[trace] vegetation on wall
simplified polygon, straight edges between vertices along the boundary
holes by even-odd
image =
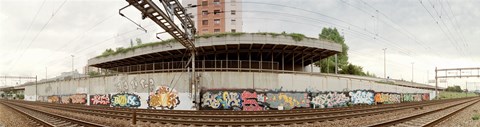
[[[130,51],[134,51],[135,49],[152,46],[150,47],[161,45],[166,45],[172,43],[177,43],[177,42],[174,38],[162,41],[156,42],[146,43],[142,43],[142,39],[136,38],[137,45],[133,46],[133,42],[131,39],[130,44],[131,46],[128,48],[119,47],[114,50],[110,49],[110,48],[105,50],[102,54],[94,58],[106,57],[112,55],[114,55],[126,53]],[[206,34],[205,34],[198,36],[194,37],[197,38],[203,38],[207,39],[213,37],[240,36],[246,34],[268,35],[269,35],[273,37],[281,36],[290,37],[294,40],[297,41],[301,41],[305,39],[313,39],[317,40],[319,39],[306,37],[305,35],[297,33],[285,33],[287,32],[277,33],[265,32],[253,33],[233,32],[226,32],[226,33]]]
[[[335,28],[323,28],[321,33],[319,34],[319,38],[321,39],[330,40],[341,45],[342,45],[342,52],[337,54],[338,62],[339,74],[347,74],[365,76],[376,77],[375,75],[368,72],[363,72],[363,67],[349,63],[348,60],[348,52],[349,48],[347,44],[346,46],[345,40],[343,36],[339,34],[338,30]],[[330,73],[334,73],[335,71],[335,57],[332,56],[325,59],[316,62],[315,65],[321,68],[321,71],[325,73],[327,72]]]

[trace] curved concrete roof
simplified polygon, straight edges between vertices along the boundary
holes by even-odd
[[[338,53],[342,51],[342,46],[339,44],[323,40],[305,38],[300,41],[296,41],[289,36],[278,35],[278,36],[255,34],[244,34],[240,35],[228,35],[221,37],[198,38],[195,43],[197,50],[197,56],[216,54],[241,53],[252,52],[256,53],[260,52],[269,53],[277,53],[276,57],[278,57],[278,53],[284,53],[285,57],[293,57],[292,61],[299,59],[301,53],[302,58],[309,59],[316,61]],[[88,65],[103,68],[107,68],[130,65],[149,63],[157,61],[183,61],[181,60],[177,60],[183,58],[186,49],[180,43],[172,43],[168,44],[145,47],[133,50],[123,54],[122,53],[105,57],[93,58],[88,60]],[[298,55],[297,59],[294,58]]]

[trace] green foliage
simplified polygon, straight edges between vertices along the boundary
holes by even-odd
[[[115,50],[109,49],[105,50],[102,54],[96,57],[96,58],[105,57],[112,55],[116,55],[120,53],[126,53],[133,50],[140,48],[151,46],[164,45],[177,42],[174,38],[158,42],[146,43],[142,43],[141,38],[136,38],[137,45],[133,46],[133,42],[131,39],[131,46],[128,48],[119,47]],[[305,36],[305,35],[297,33],[289,33],[283,32],[279,34],[279,33],[264,32],[260,32],[258,33],[249,33],[250,34],[269,35],[273,37],[276,37],[282,35],[286,37],[290,37],[294,40],[297,41],[301,41],[306,38],[311,39],[317,39],[315,38],[310,38]],[[209,34],[205,34],[198,36],[194,37],[197,38],[205,38],[207,39],[211,37],[217,37],[236,36],[240,36],[248,33],[241,32],[226,32],[224,33]]]
[[[458,98],[469,97],[478,96],[477,94],[473,93],[457,92],[441,91],[440,90],[438,97],[440,99],[447,99]]]
[[[340,34],[336,28],[323,28],[321,33],[319,34],[319,38],[323,40],[329,40],[339,44],[342,45],[342,52],[337,54],[338,60],[338,68],[340,68],[339,72],[337,73],[344,74],[357,75],[364,76],[377,77],[373,74],[368,73],[370,72],[365,73],[362,66],[354,65],[348,62],[348,52],[349,48],[348,45],[346,45],[344,37]],[[314,64],[317,66],[321,67],[321,71],[331,73],[335,72],[335,58],[333,57],[328,57],[328,58],[318,61]]]
[[[2,98],[6,97],[5,96],[5,94],[3,92],[0,96]]]
[[[463,92],[463,91],[460,86],[456,85],[454,86],[448,86],[446,90],[446,91],[453,92]]]
[[[88,73],[89,77],[95,77],[100,75],[100,73],[93,71],[89,71]]]
[[[24,94],[18,94],[17,97],[18,99],[22,99],[23,101],[24,97]]]
[[[108,49],[107,49],[101,54],[104,55],[108,55],[114,53],[115,51],[110,48]]]
[[[297,33],[291,33],[287,35],[290,36],[291,36],[293,40],[298,41],[302,41],[305,37],[305,35]]]
[[[478,110],[473,110],[474,114],[472,117],[472,120],[479,120],[480,118],[480,113],[479,115]]]

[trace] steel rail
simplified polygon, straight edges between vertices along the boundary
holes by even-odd
[[[10,108],[11,107],[16,106],[17,110],[21,110],[17,108],[23,108],[24,110],[28,110],[39,113],[44,115],[49,116],[53,118],[59,119],[66,122],[70,122],[81,126],[92,127],[104,127],[107,125],[103,125],[95,123],[82,120],[65,116],[44,111],[39,110],[28,106],[17,104],[7,102]],[[39,119],[41,119],[45,122],[49,123],[49,125],[58,126],[51,123],[40,118],[36,117]],[[33,116],[32,114],[24,112],[25,113],[29,115],[27,116]]]
[[[187,114],[176,114],[154,113],[137,112],[137,121],[155,122],[176,124],[195,125],[273,125],[282,124],[286,125],[294,123],[305,123],[321,121],[341,119],[370,115],[381,114],[394,111],[411,108],[416,108],[449,102],[453,102],[465,100],[466,99],[448,99],[450,100],[428,101],[421,103],[411,103],[415,105],[407,105],[388,107],[383,107],[386,109],[380,110],[364,109],[365,111],[360,110],[356,111],[349,110],[343,111],[333,111],[306,113],[279,114],[249,115],[209,115]],[[65,110],[80,113],[114,118],[129,119],[128,116],[132,116],[131,112],[127,110],[116,111],[114,110],[108,110],[85,108],[78,108],[82,106],[75,108],[65,105],[48,105],[44,103],[29,103],[31,104],[44,105],[48,108],[52,108],[61,110]],[[79,105],[70,105],[74,107]]]
[[[402,117],[398,119],[391,120],[383,122],[376,123],[368,126],[375,127],[380,127],[391,126],[395,125],[409,121],[420,118],[421,117],[438,112],[443,111],[447,109],[455,107],[462,104],[465,104],[471,101],[465,101],[456,105],[452,105],[448,106],[445,108],[441,108],[434,110],[423,113],[421,113],[413,115],[405,116],[407,117]],[[462,109],[471,105],[478,102],[480,100],[476,99],[475,98],[475,102],[467,105],[464,107]],[[428,123],[428,125],[432,125],[436,123]],[[439,119],[435,120],[436,121]],[[440,122],[439,120],[438,122]]]

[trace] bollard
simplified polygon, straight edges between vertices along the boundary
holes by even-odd
[[[132,118],[133,116],[132,120],[132,124],[135,125],[136,125],[136,110],[133,110],[133,113]]]

